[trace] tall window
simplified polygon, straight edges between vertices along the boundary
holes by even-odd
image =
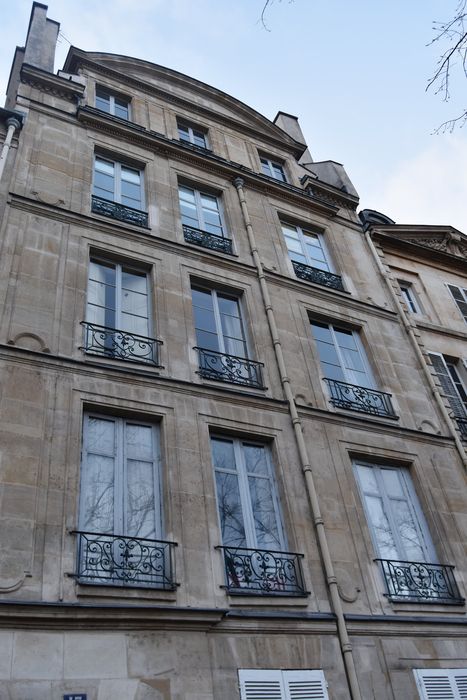
[[[455,417],[462,418],[467,418],[467,392],[459,372],[457,361],[437,353],[428,353],[444,392]]]
[[[319,670],[296,670],[292,671],[280,670],[239,669],[240,692],[241,700],[257,700],[261,698],[265,700],[308,700],[312,698],[318,700],[328,700],[327,686],[323,671]]]
[[[269,158],[264,156],[260,156],[261,167],[263,174],[283,182],[287,182],[284,169],[282,164]]]
[[[225,236],[225,228],[221,213],[220,204],[217,197],[211,194],[199,191],[189,187],[180,185],[179,188],[179,199],[183,226],[193,227],[221,237]]]
[[[77,578],[83,583],[154,587],[173,590],[174,584],[172,573],[171,543],[159,539],[162,532],[160,474],[158,432],[155,426],[139,421],[110,416],[87,414],[84,420],[78,544]]]
[[[467,289],[463,288],[453,285],[448,284],[449,290],[455,302],[465,321],[467,322]]]
[[[105,88],[97,86],[96,89],[96,108],[115,116],[128,120],[129,118],[129,100],[126,98],[118,96]]]
[[[197,345],[201,348],[228,354],[243,358],[248,358],[248,351],[242,318],[239,298],[225,293],[193,286],[192,293]]]
[[[211,437],[211,444],[216,483],[217,499],[223,546],[279,550],[284,548],[284,538],[269,452],[266,446],[247,441],[220,437]]]
[[[80,529],[89,532],[147,538],[161,538],[160,478],[157,429],[154,425],[108,416],[86,415],[84,423],[80,518]]]
[[[182,121],[177,119],[178,135],[180,140],[187,142],[199,147],[207,149],[208,147],[207,136],[206,132],[199,128],[190,125]]]
[[[109,328],[121,330],[146,337],[150,335],[149,317],[148,284],[147,273],[137,270],[125,265],[96,259],[91,259],[89,270],[87,317],[88,322]]]
[[[412,284],[408,282],[402,280],[398,280],[398,282],[404,302],[405,302],[409,311],[414,314],[421,314],[421,309],[419,301]]]
[[[312,332],[316,342],[323,371],[326,378],[347,382],[356,385],[370,388],[374,386],[374,382],[359,337],[356,332],[328,324],[315,321],[311,323]]]
[[[159,346],[163,343],[151,336],[149,292],[149,282],[147,273],[122,264],[92,258],[90,262],[86,321],[82,323],[85,331],[84,348],[88,353],[104,355],[111,358],[137,362],[145,362],[159,366]]]
[[[289,224],[282,224],[282,230],[286,243],[289,254],[290,260],[300,263],[328,272],[332,272],[328,256],[324,246],[323,238],[321,234],[309,230],[305,230],[300,227]]]
[[[451,669],[432,669],[414,670],[415,677],[421,700],[464,700],[467,696],[467,668]]]
[[[376,552],[380,558],[384,559],[420,562],[432,562],[437,560],[427,525],[416,496],[409,474],[406,469],[380,466],[357,462],[355,468],[365,510]]]
[[[98,156],[95,157],[93,194],[103,199],[119,203],[131,208],[141,210],[144,206],[141,171],[121,163]]]

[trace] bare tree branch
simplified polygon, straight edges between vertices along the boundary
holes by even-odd
[[[268,8],[269,7],[273,4],[274,0],[265,0],[259,20],[265,30],[269,32],[271,31],[269,27],[267,26],[265,18],[266,12]],[[293,3],[295,1],[293,0],[289,0],[289,4]],[[282,2],[282,0],[278,0],[278,2]]]
[[[441,94],[443,101],[448,102],[450,98],[450,89],[451,79],[454,73],[460,70],[463,77],[467,79],[467,0],[459,0],[453,18],[447,22],[434,22],[433,29],[437,34],[428,45],[432,45],[438,42],[447,46],[437,61],[435,71],[427,83],[426,90],[433,89],[435,94]],[[433,133],[452,132],[456,126],[462,127],[467,120],[467,108],[457,117],[448,120],[439,126]]]

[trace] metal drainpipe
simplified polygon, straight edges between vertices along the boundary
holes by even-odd
[[[2,149],[0,156],[0,181],[1,181],[6,163],[7,159],[13,136],[16,130],[21,128],[21,124],[20,120],[14,117],[9,117],[6,121],[8,128],[5,140],[3,144]]]
[[[397,296],[393,287],[390,275],[385,269],[368,230],[365,230],[365,237],[378,268],[386,283],[390,292],[391,297],[395,304],[406,331],[414,348],[423,371],[427,379],[433,395],[448,426],[450,432],[455,441],[456,446],[465,469],[467,469],[467,459],[464,447],[452,420],[442,398],[438,388],[430,371],[416,337],[412,326],[400,301]]]
[[[273,309],[265,276],[259,255],[247,206],[243,186],[244,182],[242,178],[236,178],[234,182],[238,195],[252,255],[257,271],[264,305],[272,338],[282,386],[287,400],[306,484],[307,492],[316,529],[318,542],[323,562],[326,580],[330,594],[332,608],[337,620],[337,626],[339,639],[352,700],[361,700],[361,695],[358,683],[354,660],[338,589],[338,585],[334,570],[326,535],[323,519],[320,510],[317,492],[314,483],[311,466],[303,434],[303,428],[297,409],[290,382],[287,373]]]

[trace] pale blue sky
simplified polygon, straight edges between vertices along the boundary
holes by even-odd
[[[450,224],[467,232],[467,126],[451,135],[431,135],[436,126],[467,108],[467,79],[454,81],[452,101],[446,105],[439,97],[424,91],[438,52],[427,45],[432,37],[432,21],[450,18],[458,0],[281,0],[275,0],[266,13],[267,31],[258,22],[264,0],[107,0],[93,1],[49,0],[49,17],[60,22],[63,35],[74,45],[86,50],[98,50],[130,55],[176,69],[233,95],[272,119],[279,109],[298,116],[314,160],[332,159],[344,164],[360,195],[362,207],[379,209],[401,223]],[[2,9],[3,39],[0,48],[0,90],[4,93],[15,46],[24,44],[31,7],[30,0],[17,0]],[[57,50],[56,70],[61,67],[69,45],[63,38]]]

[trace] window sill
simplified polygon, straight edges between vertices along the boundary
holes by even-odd
[[[176,603],[177,599],[177,591],[159,589],[142,587],[140,588],[135,587],[115,586],[81,583],[75,580],[75,593],[78,598],[102,598],[131,600],[137,602],[142,600],[172,602]]]

